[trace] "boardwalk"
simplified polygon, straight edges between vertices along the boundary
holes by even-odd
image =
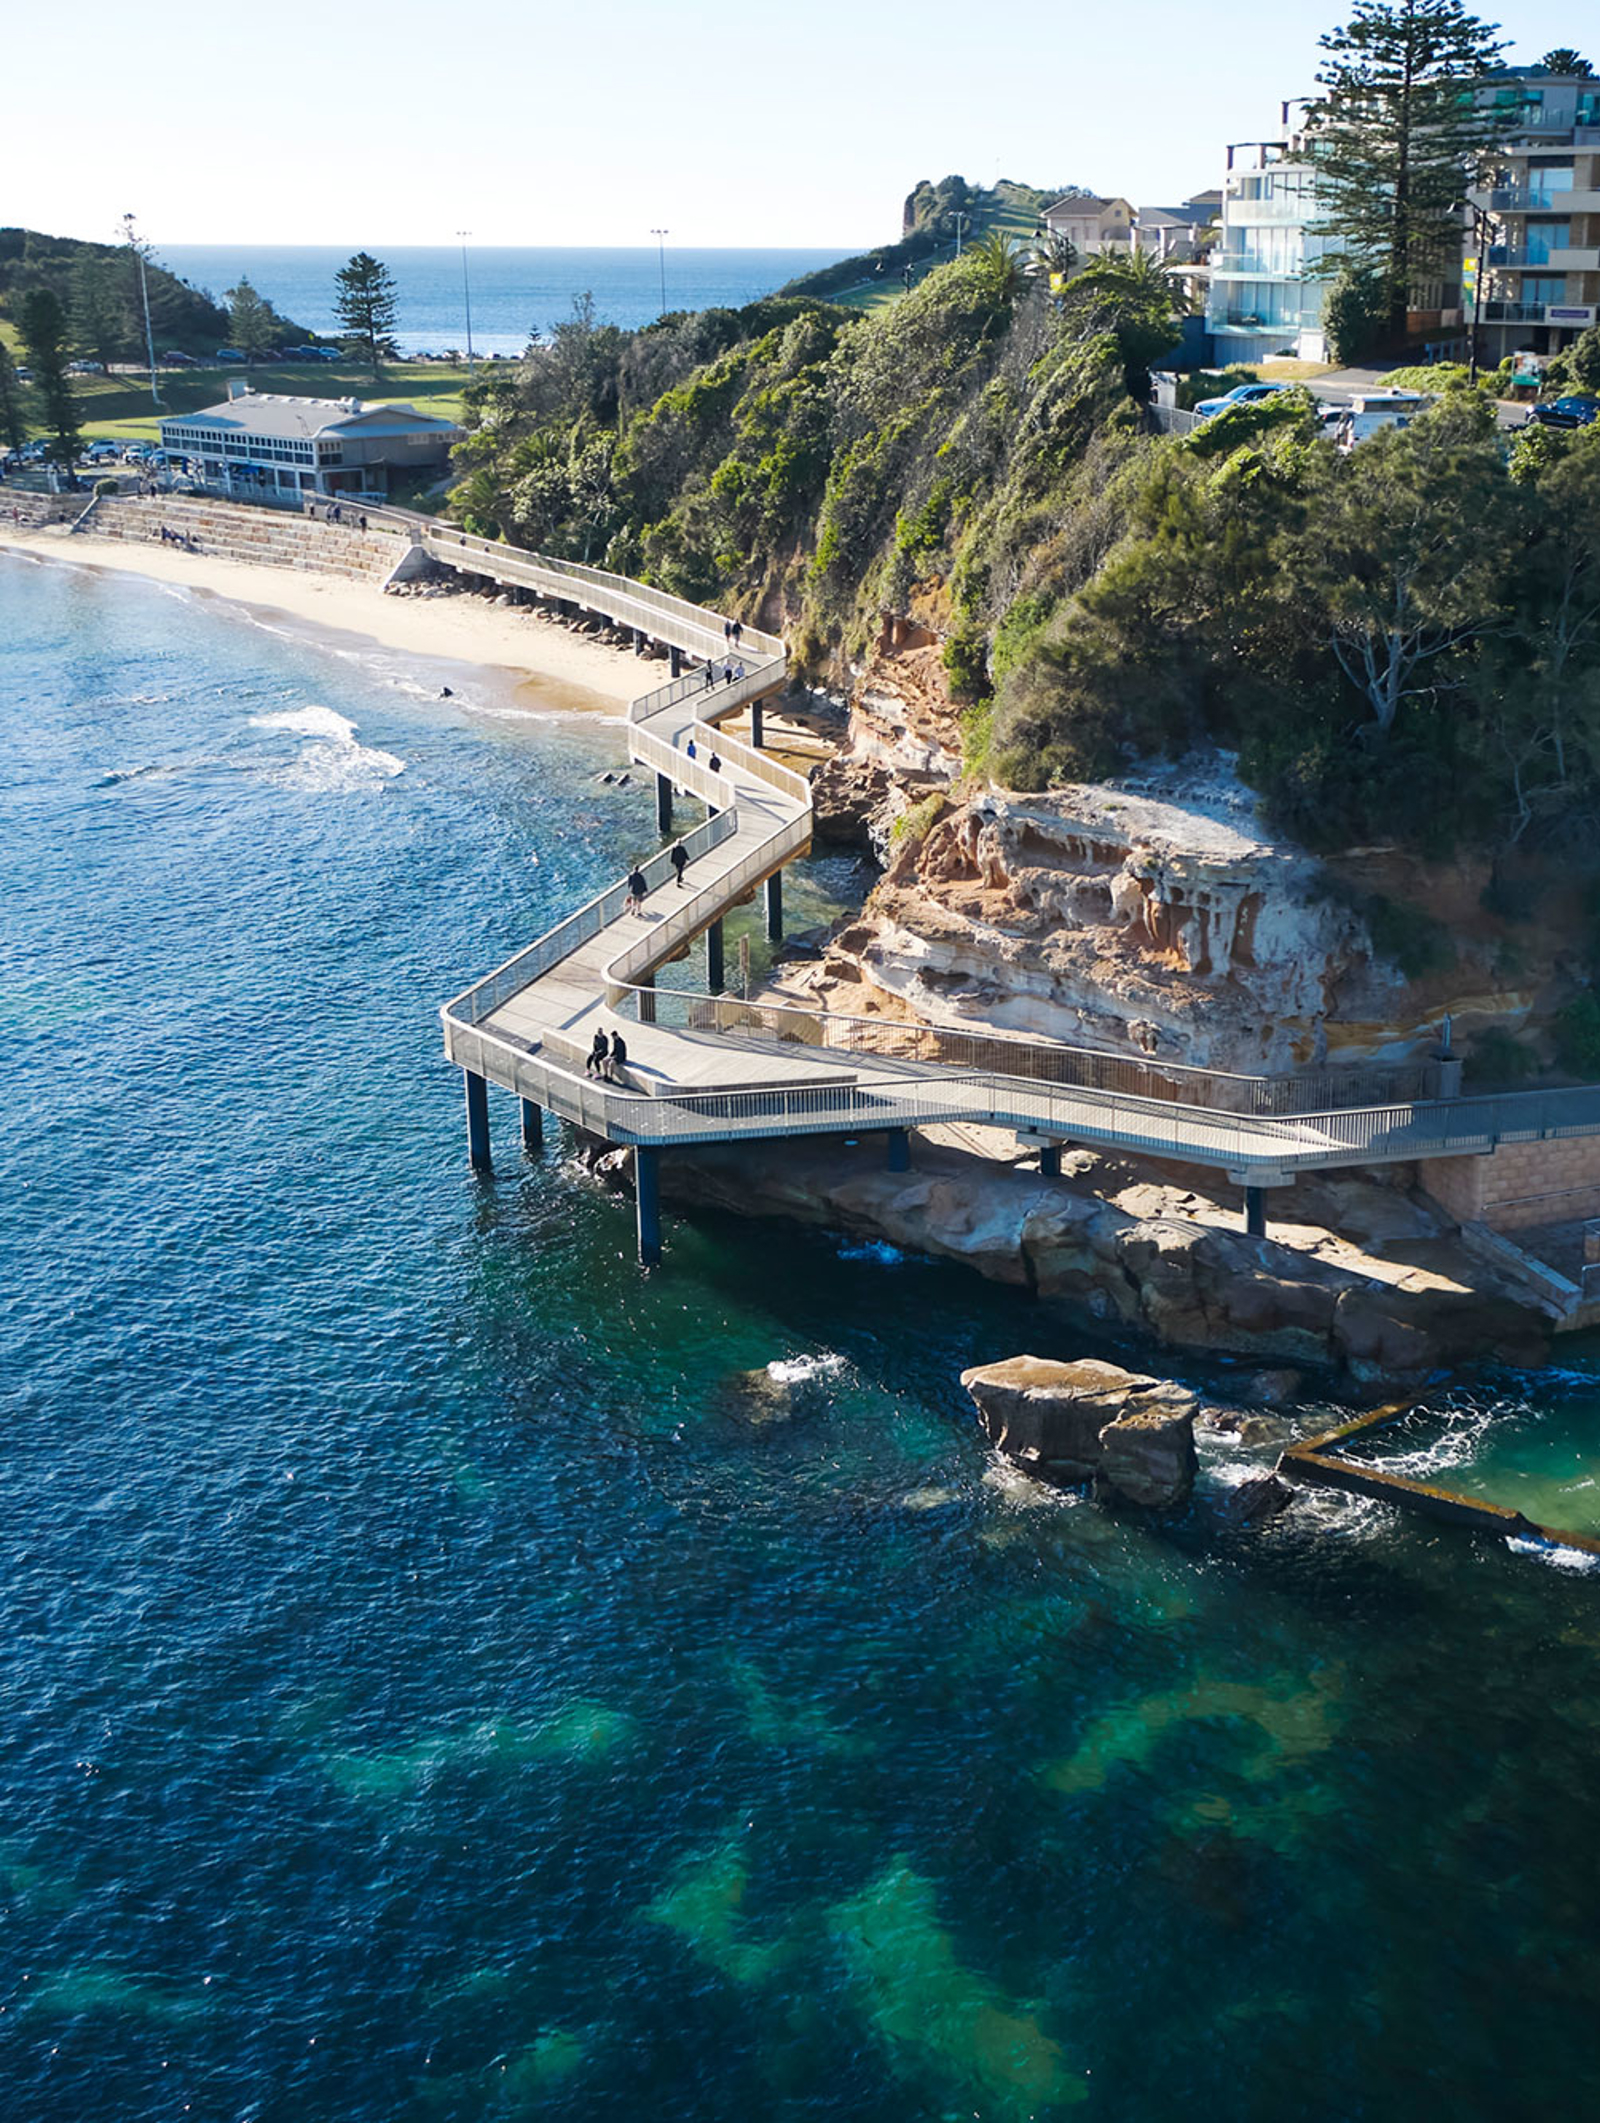
[[[1282,1084],[1037,1044],[843,1017],[820,1011],[654,989],[652,973],[707,931],[717,963],[722,917],[764,885],[774,934],[780,919],[781,869],[809,847],[812,808],[805,779],[717,730],[721,719],[783,687],[787,669],[782,643],[749,629],[735,658],[746,674],[726,683],[722,618],[646,586],[429,525],[420,538],[435,559],[598,612],[688,657],[716,660],[716,683],[700,667],[638,698],[628,712],[629,754],[655,775],[663,820],[675,790],[701,801],[712,815],[684,836],[691,860],[680,892],[664,852],[644,866],[650,889],[643,913],[629,912],[621,880],[443,1008],[445,1051],[465,1073],[471,1156],[489,1164],[486,1085],[496,1084],[522,1099],[525,1136],[532,1140],[547,1110],[635,1153],[642,1255],[657,1253],[656,1156],[668,1147],[787,1135],[885,1133],[893,1160],[905,1158],[908,1129],[959,1120],[1007,1127],[1037,1145],[1047,1170],[1068,1142],[1219,1168],[1247,1189],[1252,1228],[1262,1228],[1261,1189],[1287,1184],[1298,1171],[1489,1152],[1501,1143],[1600,1132],[1600,1087],[1488,1099],[1412,1100],[1308,1112],[1282,1111]],[[624,1031],[629,1057],[625,1083],[588,1079],[583,1064],[597,1028]]]

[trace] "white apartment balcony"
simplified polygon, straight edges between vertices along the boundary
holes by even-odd
[[[1267,280],[1294,284],[1305,277],[1304,267],[1269,264],[1248,254],[1231,253],[1217,256],[1212,259],[1212,276],[1213,280],[1228,279]]]

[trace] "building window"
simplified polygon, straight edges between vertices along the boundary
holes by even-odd
[[[1523,282],[1521,296],[1524,303],[1541,305],[1562,304],[1566,301],[1566,282],[1564,276],[1529,276]]]

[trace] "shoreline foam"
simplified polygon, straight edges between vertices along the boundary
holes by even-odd
[[[585,637],[532,610],[492,606],[470,596],[420,599],[385,596],[379,584],[276,568],[160,546],[131,546],[86,534],[36,533],[0,530],[0,554],[140,578],[239,606],[256,622],[284,623],[326,648],[349,653],[353,641],[437,665],[441,688],[468,671],[483,674],[500,700],[528,713],[613,714],[650,685],[652,666],[620,648]]]

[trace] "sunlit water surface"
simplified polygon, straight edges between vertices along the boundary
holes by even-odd
[[[965,1362],[1089,1346],[1069,1323],[959,1272],[776,1226],[675,1221],[663,1271],[640,1276],[626,1211],[583,1179],[558,1133],[528,1162],[497,1099],[497,1179],[465,1172],[458,1081],[440,1058],[436,1006],[651,843],[648,792],[596,782],[621,756],[614,724],[482,713],[144,584],[0,560],[0,908],[7,1123],[0,1142],[5,1447],[0,1738],[0,2115],[90,2123],[176,2118],[852,2118],[1457,2118],[1582,2112],[1597,2095],[1596,1580],[1579,1557],[1519,1554],[1326,1496],[1263,1531],[1228,1531],[1211,1505],[1243,1464],[1223,1454],[1186,1522],[1160,1532],[995,1472],[958,1387]]]

